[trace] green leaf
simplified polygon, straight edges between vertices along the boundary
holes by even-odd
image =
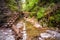
[[[37,13],[37,18],[40,18],[44,16],[45,8],[41,7],[39,11]]]

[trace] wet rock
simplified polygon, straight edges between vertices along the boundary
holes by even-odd
[[[48,38],[52,37],[52,35],[48,33],[42,33],[39,35],[43,38]]]
[[[53,33],[53,37],[57,38],[56,39],[56,40],[60,40],[60,33],[59,33],[56,31],[50,30],[48,30],[46,31],[52,35]]]
[[[51,34],[56,35],[58,32],[51,30],[46,30],[46,32]]]
[[[57,33],[55,36],[56,39],[59,40],[60,40],[60,33]]]
[[[6,40],[15,40],[14,36],[12,35],[8,35],[7,37],[6,35]]]
[[[39,37],[39,40],[45,40],[43,38]]]
[[[15,40],[15,35],[13,35],[13,33],[11,29],[0,29],[0,40]]]

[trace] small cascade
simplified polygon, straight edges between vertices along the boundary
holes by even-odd
[[[21,40],[26,40],[27,38],[26,27],[25,23],[22,24],[24,24],[23,29],[23,39]]]

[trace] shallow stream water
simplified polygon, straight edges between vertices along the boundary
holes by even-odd
[[[28,22],[28,21],[20,21],[16,25],[17,28],[22,28],[23,31],[21,33],[23,33],[22,37],[24,38],[22,40],[60,40],[60,33],[57,32],[57,31],[54,30],[51,30],[49,28],[46,27],[46,28],[36,28],[31,22]],[[7,29],[6,28],[0,28],[0,40],[15,40],[15,35],[14,32],[10,28],[7,28]],[[23,27],[23,28],[22,27]]]

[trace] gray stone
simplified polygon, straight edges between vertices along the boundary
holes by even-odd
[[[15,35],[12,35],[13,33],[11,29],[0,29],[0,40],[15,40],[14,36],[15,38]]]
[[[59,33],[56,31],[50,30],[48,30],[46,31],[52,35],[53,33],[53,37],[57,38],[56,39],[56,40],[60,40],[60,33]]]
[[[43,38],[47,38],[52,37],[52,35],[48,33],[42,33],[39,35]]]

